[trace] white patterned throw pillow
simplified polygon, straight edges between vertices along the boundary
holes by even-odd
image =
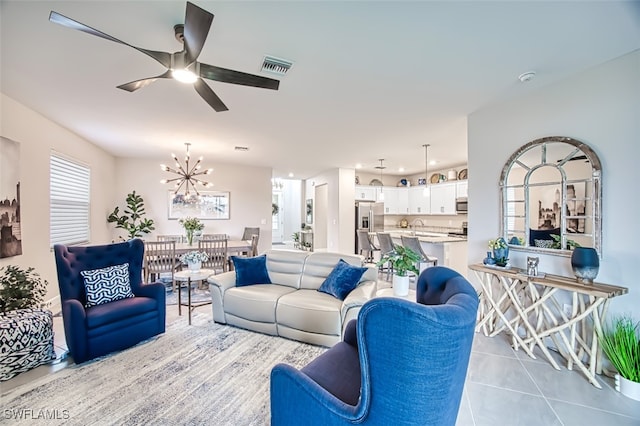
[[[86,307],[96,306],[118,300],[134,297],[132,292],[129,278],[128,263],[117,265],[99,269],[83,271],[80,272],[84,280],[86,295]]]

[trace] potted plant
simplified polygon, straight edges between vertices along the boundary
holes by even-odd
[[[24,270],[16,266],[8,265],[0,269],[4,273],[0,277],[0,313],[18,309],[33,308],[39,308],[44,299],[48,283],[46,280],[42,280],[39,274],[35,272],[33,267]]]
[[[496,266],[504,267],[507,266],[509,253],[509,249],[505,239],[501,237],[494,240],[489,240],[488,245],[489,248],[492,249],[493,258]]]
[[[193,240],[194,232],[199,232],[203,230],[204,224],[197,218],[187,217],[179,220],[180,224],[184,227],[186,234],[188,244],[192,246]]]
[[[182,263],[188,265],[189,270],[196,272],[200,270],[202,262],[206,262],[209,259],[207,253],[199,251],[191,251],[180,255],[179,259]]]
[[[116,228],[120,228],[126,230],[130,239],[142,236],[154,230],[154,221],[150,219],[144,219],[143,217],[146,213],[144,207],[144,200],[134,191],[128,194],[126,200],[127,206],[121,215],[118,207],[116,206],[113,212],[107,218],[107,223],[116,223]]]
[[[421,256],[410,249],[403,246],[394,244],[394,250],[382,255],[377,264],[378,267],[390,262],[394,270],[393,283],[394,294],[398,296],[404,296],[408,295],[409,285],[409,277],[408,272],[412,272],[418,275],[419,271],[415,265],[421,260]]]
[[[599,340],[603,351],[616,369],[618,373],[616,380],[616,389],[626,396],[633,399],[640,401],[640,322],[634,323],[630,316],[621,316],[614,319],[612,323],[607,329],[603,329],[598,335]]]

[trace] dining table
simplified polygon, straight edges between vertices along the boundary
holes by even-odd
[[[251,240],[227,240],[227,255],[240,255],[251,251]],[[176,255],[179,256],[190,251],[198,251],[198,244],[194,240],[194,243],[190,245],[187,243],[176,243],[175,248]]]

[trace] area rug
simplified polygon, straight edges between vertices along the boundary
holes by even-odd
[[[193,304],[207,303],[211,303],[211,295],[209,289],[196,288],[196,286],[193,286],[191,292],[191,298]],[[166,305],[177,305],[178,302],[177,291],[173,292],[171,288],[169,288],[166,293]],[[188,300],[188,295],[186,285],[181,290],[181,302],[186,305]]]
[[[168,425],[269,425],[269,389],[270,371],[275,364],[282,362],[301,368],[327,349],[324,348],[217,324],[204,314],[195,313],[192,326],[187,325],[186,319],[179,319],[168,328],[165,334],[124,351],[78,366],[71,366],[14,389],[2,397],[3,420],[11,419],[11,424],[33,424],[34,419],[49,419],[42,424],[86,425],[139,424]]]

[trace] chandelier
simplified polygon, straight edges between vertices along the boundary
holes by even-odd
[[[380,170],[380,184],[381,186],[380,191],[378,195],[378,201],[383,202],[384,200],[382,177],[383,170],[386,168],[383,164],[384,159],[379,159],[380,163],[380,165],[379,166],[375,166],[375,168]]]
[[[190,143],[185,143],[186,147],[186,155],[184,161],[184,167],[174,153],[170,154],[175,162],[175,169],[163,164],[160,165],[162,170],[177,175],[177,177],[170,179],[164,179],[160,182],[164,184],[174,182],[175,182],[175,189],[174,194],[178,194],[179,191],[184,188],[186,197],[190,195],[190,186],[196,195],[200,195],[197,189],[196,185],[199,184],[206,188],[213,187],[212,183],[204,181],[196,177],[209,174],[214,170],[211,168],[200,172],[203,157],[199,158],[196,163],[190,166],[190,156],[189,149]]]
[[[425,144],[421,145],[425,148],[425,187],[423,191],[424,192],[424,196],[429,196],[428,179],[429,179],[428,174],[428,148],[431,144]]]

